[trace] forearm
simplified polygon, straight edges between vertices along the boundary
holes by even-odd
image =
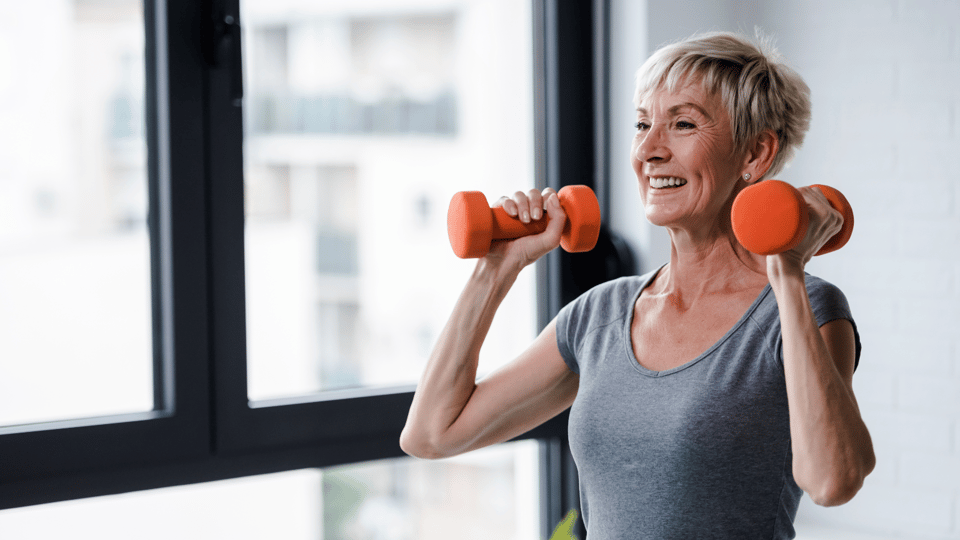
[[[770,264],[768,275],[779,306],[783,344],[783,358],[788,398],[795,480],[818,504],[830,505],[841,504],[853,496],[873,467],[874,459],[870,437],[849,384],[841,374],[815,319],[805,286],[803,271],[787,265]]]
[[[401,438],[401,446],[409,453],[423,457],[430,457],[445,445],[444,435],[461,414],[476,388],[476,375],[480,349],[499,306],[516,279],[519,271],[501,266],[494,260],[481,259],[461,294],[448,321],[440,335],[418,384]]]

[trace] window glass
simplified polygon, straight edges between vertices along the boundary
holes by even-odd
[[[0,2],[0,156],[0,179],[0,426],[151,410],[153,406],[149,241],[146,225],[147,201],[146,149],[144,133],[144,23],[141,3],[136,0],[43,0],[27,2]]]
[[[533,188],[532,40],[530,3],[511,0],[311,1],[242,0],[241,5],[245,66],[244,125],[248,371],[248,396],[254,400],[296,396],[337,389],[415,384],[435,341],[475,263],[454,257],[446,232],[446,210],[452,195],[461,190],[482,190],[492,204],[500,195]],[[531,341],[536,331],[533,271],[524,272],[499,313],[481,355],[480,374],[511,360]]]
[[[321,470],[306,470],[37,506],[0,512],[0,526],[5,538],[95,538],[99,540],[145,540],[229,538],[233,540],[258,540],[262,539],[417,540],[481,539],[526,540],[539,538],[539,476],[537,443],[533,440],[499,445],[451,459],[430,461],[402,458]]]

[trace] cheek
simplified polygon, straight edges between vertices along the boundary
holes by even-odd
[[[695,151],[691,153],[691,157],[697,162],[697,169],[701,171],[704,176],[710,178],[715,182],[719,182],[725,180],[735,168],[732,160],[732,156],[729,151],[705,144],[699,145]]]
[[[711,140],[698,141],[698,151],[704,162],[708,164],[716,171],[725,170],[734,167],[735,158],[732,146],[721,141]]]

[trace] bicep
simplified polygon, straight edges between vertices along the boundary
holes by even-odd
[[[448,432],[452,446],[446,453],[455,455],[512,439],[540,425],[570,407],[576,397],[580,376],[571,371],[561,356],[557,342],[555,321],[552,321],[525,351],[512,361],[479,381],[465,408]]]

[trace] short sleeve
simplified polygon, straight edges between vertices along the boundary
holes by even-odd
[[[845,295],[838,287],[824,280],[808,275],[806,281],[807,290],[818,326],[822,326],[834,320],[848,320],[853,326],[855,342],[855,371],[859,363],[861,352],[861,342],[856,323],[853,317],[851,308]]]
[[[577,323],[583,320],[579,315],[582,310],[582,304],[586,301],[583,295],[561,309],[556,318],[557,345],[563,359],[571,371],[579,375],[580,371],[575,352],[577,349],[577,333],[576,331]]]

